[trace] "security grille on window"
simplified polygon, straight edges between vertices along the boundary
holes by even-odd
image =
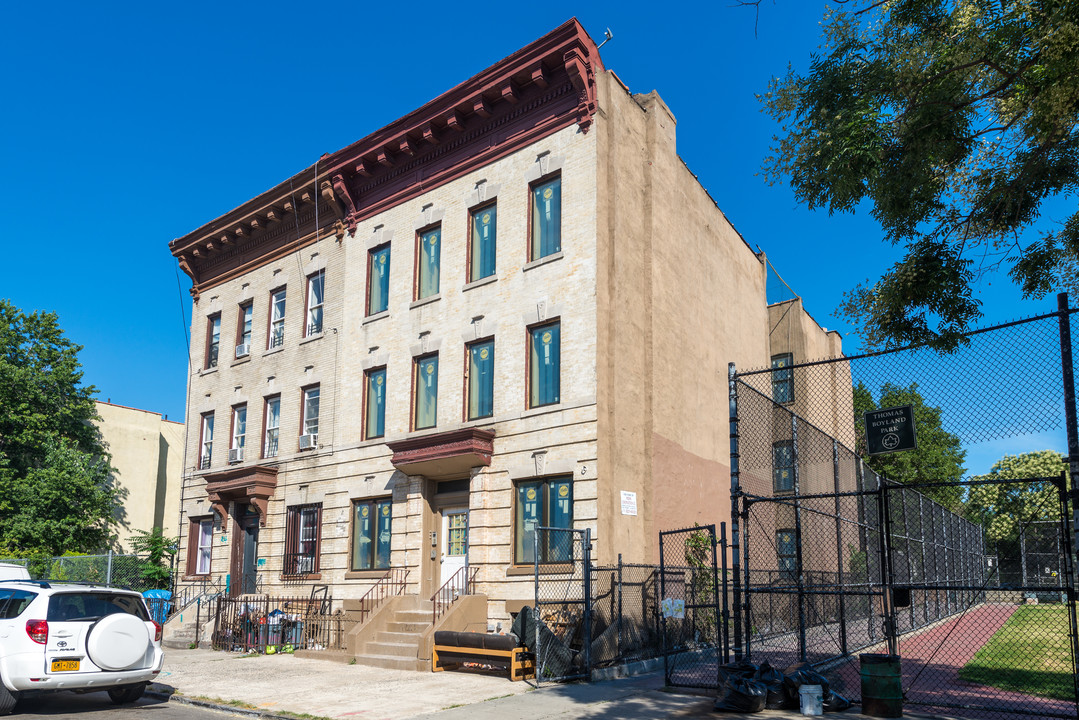
[[[365,438],[370,439],[384,436],[385,432],[386,372],[386,368],[371,369],[366,374],[366,385],[365,400],[366,404],[365,419]]]
[[[493,388],[494,340],[488,340],[467,345],[468,363],[468,411],[467,416],[469,420],[493,416]]]
[[[216,314],[208,319],[208,341],[207,348],[206,369],[214,368],[218,365],[220,342],[220,330],[221,318],[220,314]]]
[[[469,281],[473,282],[491,276],[495,274],[495,267],[497,236],[497,206],[493,204],[476,210],[471,213],[471,227],[469,267]]]
[[[284,337],[284,323],[286,303],[286,290],[283,288],[272,293],[271,297],[270,330],[268,347],[272,349],[283,345]]]
[[[795,535],[795,531],[788,529],[776,530],[776,543],[778,567],[781,579],[789,579],[794,577],[797,565]]]
[[[437,227],[419,234],[419,241],[417,288],[416,300],[439,294],[441,228]]]
[[[246,404],[233,408],[232,425],[232,433],[229,456],[229,463],[243,462],[244,458],[244,450],[246,434]]]
[[[529,329],[529,408],[558,403],[560,395],[560,324],[557,322]]]
[[[514,563],[527,564],[535,562],[535,531],[536,527],[571,528],[573,515],[572,479],[570,475],[520,483],[516,487],[515,529],[515,544]],[[555,535],[547,535],[547,543],[540,545],[540,563],[551,563],[570,562],[572,558],[572,545],[568,538]]]
[[[287,511],[286,528],[286,551],[284,563],[284,575],[309,575],[319,572],[319,554],[321,515],[322,507],[320,503],[288,507]]]
[[[210,467],[212,460],[213,434],[214,422],[214,413],[207,413],[202,416],[200,444],[200,460],[199,465],[200,469],[205,469]]]
[[[788,492],[794,490],[794,456],[793,445],[791,441],[780,441],[773,444],[773,488],[775,492]]]
[[[274,397],[266,399],[265,416],[265,434],[263,455],[267,458],[276,457],[278,453],[280,417],[280,397]]]
[[[237,335],[238,342],[235,351],[235,357],[240,358],[249,355],[250,351],[252,330],[253,308],[251,302],[241,306],[239,310],[239,325]]]
[[[418,430],[435,427],[437,423],[438,371],[438,356],[434,355],[415,360],[414,392],[415,396],[414,411],[414,429]]]
[[[319,428],[319,413],[320,391],[319,385],[303,390],[302,425],[301,423],[302,433],[300,440],[300,449],[312,449],[316,447]]]
[[[791,353],[787,353],[771,357],[772,375],[772,388],[773,400],[778,403],[788,403],[793,401],[793,379],[791,366],[793,361]]]
[[[390,264],[390,246],[386,245],[370,251],[368,257],[369,262],[368,279],[367,314],[372,315],[385,311],[388,307],[388,299]]]
[[[324,272],[320,271],[308,279],[307,306],[305,336],[321,334],[323,325]]]
[[[531,245],[530,260],[536,260],[561,251],[560,235],[561,195],[561,178],[557,177],[551,180],[533,186],[531,190]]]
[[[355,501],[353,507],[353,535],[351,569],[355,571],[389,568],[392,530],[392,501],[388,498],[383,500],[365,501]]]

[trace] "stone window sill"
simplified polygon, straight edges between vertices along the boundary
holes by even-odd
[[[410,310],[438,301],[441,297],[440,292],[435,294],[415,301],[410,304]]]
[[[361,324],[365,324],[372,323],[385,318],[389,316],[389,309],[365,317]]]
[[[527,263],[522,267],[522,271],[528,271],[534,268],[562,259],[564,255],[562,251],[560,251]]]
[[[490,276],[467,283],[462,287],[462,292],[466,292],[473,289],[494,283],[498,280],[497,275],[490,275]]]

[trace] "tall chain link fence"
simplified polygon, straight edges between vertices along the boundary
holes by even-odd
[[[828,678],[831,688],[857,700],[860,693],[859,652],[897,656],[904,702],[973,717],[1078,717],[1076,599],[1070,482],[1061,471],[1079,452],[1062,439],[1076,399],[1067,389],[1075,342],[1067,331],[1073,311],[1064,304],[1058,312],[976,331],[965,337],[957,350],[947,355],[925,347],[796,364],[791,353],[774,356],[770,368],[732,372],[732,517],[738,524],[732,556],[737,582],[732,646],[737,657],[782,668],[807,661]],[[872,456],[863,417],[865,412],[909,406],[918,443],[915,449]],[[1032,434],[1058,453],[1048,464],[1008,460],[999,471],[974,475],[964,465],[964,449],[993,442],[1002,460],[1015,445],[1001,440]]]
[[[26,566],[34,579],[58,582],[75,582],[94,583],[126,588],[141,592],[152,588],[143,575],[146,559],[134,554],[103,554],[99,555],[82,555],[60,556],[39,559],[17,558],[0,558],[0,562]]]

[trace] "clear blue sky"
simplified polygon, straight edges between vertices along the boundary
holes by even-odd
[[[750,245],[762,247],[820,324],[843,331],[850,351],[858,342],[832,314],[846,288],[877,275],[898,257],[869,216],[830,216],[800,209],[786,187],[769,188],[757,174],[775,128],[754,99],[789,62],[803,69],[816,46],[823,3],[803,0],[766,1],[754,35],[754,11],[723,2],[662,5],[621,2],[503,4],[499,7],[386,3],[286,3],[254,2],[118,3],[17,3],[8,5],[0,32],[0,66],[5,68],[5,101],[0,120],[3,166],[0,295],[24,310],[54,310],[69,338],[81,345],[86,383],[96,385],[100,399],[183,418],[187,358],[185,329],[190,317],[189,280],[176,267],[168,243],[407,112],[499,60],[575,15],[598,43],[609,26],[615,35],[600,53],[634,92],[658,91],[678,118],[678,151]],[[1055,309],[1055,297],[1030,304],[1003,278],[983,290],[987,324]],[[1056,437],[1008,444],[1008,450],[1065,447]],[[1000,451],[989,447],[969,467],[983,472]]]

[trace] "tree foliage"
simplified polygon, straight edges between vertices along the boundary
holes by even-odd
[[[109,456],[93,421],[97,419],[92,386],[81,386],[82,372],[77,356],[81,347],[66,339],[54,313],[25,314],[6,300],[0,300],[0,545],[21,554],[79,552],[98,552],[109,544],[120,493],[113,482]]]
[[[156,527],[149,531],[137,531],[129,541],[133,551],[140,556],[140,575],[146,589],[168,589],[171,585],[171,563],[178,550],[179,539],[165,537],[162,528]]]
[[[857,439],[857,450],[864,455],[866,448],[865,430],[862,418],[865,412],[877,409],[911,405],[913,409],[917,443],[917,449],[893,453],[870,456],[866,462],[873,470],[893,481],[904,483],[927,483],[957,481],[964,475],[965,452],[958,436],[943,429],[941,408],[928,405],[915,382],[906,387],[889,383],[884,384],[875,398],[869,388],[860,382],[854,389],[855,424]],[[958,510],[962,501],[962,486],[925,488],[921,492],[951,510]]]
[[[1061,519],[1057,487],[1052,482],[1044,481],[1028,484],[999,484],[975,485],[970,488],[965,510],[967,517],[985,527],[987,537],[991,542],[1004,543],[1017,541],[1021,527],[1035,521]],[[1058,452],[1045,450],[1013,455],[1007,455],[993,465],[989,473],[971,479],[981,480],[1054,478],[1067,471],[1066,458]]]
[[[789,69],[762,98],[766,110],[782,127],[764,167],[769,182],[789,181],[798,200],[810,208],[851,213],[865,202],[891,243],[905,245],[906,255],[875,282],[853,288],[839,312],[858,326],[868,348],[928,342],[948,349],[981,313],[972,289],[982,271],[1005,267],[1027,297],[1042,297],[1053,288],[1079,290],[1079,211],[1050,231],[1032,232],[1046,199],[1073,194],[1079,187],[1079,2],[1066,0],[831,0],[824,16],[822,46],[804,75]]]

